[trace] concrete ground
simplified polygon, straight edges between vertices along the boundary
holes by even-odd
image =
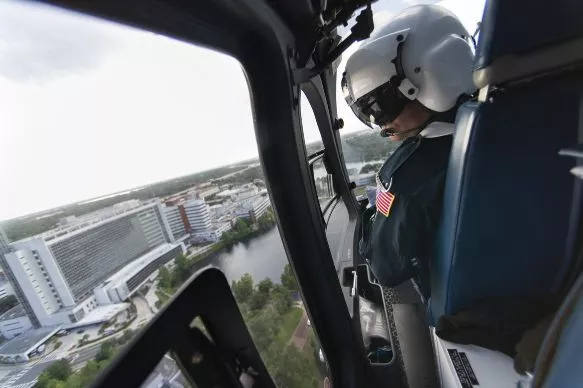
[[[7,388],[29,388],[34,385],[39,375],[48,367],[57,360],[56,355],[51,355],[30,364],[16,366],[9,374],[0,379],[0,387]]]
[[[148,323],[152,319],[155,314],[148,303],[147,299],[143,296],[137,294],[131,299],[136,307],[137,313],[137,317],[132,323],[129,328],[133,330],[137,329]]]
[[[158,310],[155,306],[155,304],[158,299],[158,298],[155,293],[157,288],[158,282],[156,279],[152,284],[147,293],[144,294],[144,297],[153,312],[157,312]]]
[[[98,333],[101,325],[95,325],[71,330],[69,334],[61,337],[56,337],[62,344],[59,348],[50,354],[32,361],[26,364],[8,365],[0,365],[0,387],[5,388],[28,388],[32,387],[41,373],[56,360],[60,358],[68,358],[75,369],[82,367],[86,362],[94,358],[100,349],[101,343],[112,336],[103,336]],[[154,304],[157,299],[155,295],[155,284],[145,296],[137,294],[132,299],[137,311],[137,317],[128,328],[134,330],[138,329],[148,323],[155,315]],[[89,340],[94,340],[100,338],[99,342],[79,348],[78,342],[85,335],[89,335]],[[127,315],[123,314],[115,318],[117,323],[121,324],[127,320]],[[120,336],[123,332],[112,335],[115,336]],[[111,327],[115,328],[113,324]]]

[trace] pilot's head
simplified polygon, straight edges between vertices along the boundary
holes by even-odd
[[[348,59],[341,84],[346,101],[360,120],[370,127],[378,129],[394,141],[417,135],[428,123],[437,119],[441,113],[455,109],[462,96],[472,93],[475,89],[472,78],[473,49],[468,39],[469,35],[459,20],[445,8],[433,5],[421,5],[408,8],[387,24],[375,31],[367,41]]]

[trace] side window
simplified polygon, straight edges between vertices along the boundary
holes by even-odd
[[[300,99],[302,126],[308,159],[319,203],[322,211],[335,195],[332,183],[332,177],[327,170],[324,161],[324,147],[313,110],[305,94],[302,91]]]
[[[327,170],[324,161],[324,148],[319,130],[317,124],[314,112],[307,97],[302,93],[300,97],[302,126],[308,157],[311,164],[311,170],[317,195],[317,199],[320,205],[325,226],[326,226],[326,235],[329,247],[338,271],[340,267],[339,260],[346,260],[349,256],[343,253],[343,238],[348,220],[348,213],[346,206],[342,200],[334,191],[331,172]]]
[[[5,59],[0,64],[0,96],[6,108],[0,117],[1,159],[8,185],[0,193],[1,210],[0,259],[3,274],[0,285],[10,295],[0,300],[0,332],[6,342],[0,346],[0,386],[88,386],[129,341],[164,307],[193,273],[210,264],[220,268],[226,275],[256,345],[275,382],[281,387],[323,387],[327,369],[278,232],[257,151],[247,84],[239,63],[231,57],[169,38],[37,4],[0,3],[0,39]],[[189,386],[170,354],[163,357],[143,386]],[[323,201],[330,197],[323,171],[320,191]]]

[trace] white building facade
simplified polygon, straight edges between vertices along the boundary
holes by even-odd
[[[185,236],[188,233],[186,229],[180,207],[175,205],[173,206],[168,206],[168,205],[164,207],[164,211],[171,231],[173,236],[174,240],[178,240]]]
[[[228,231],[231,230],[232,226],[230,222],[225,222],[221,223],[214,224],[209,230],[203,232],[193,233],[191,239],[192,243],[209,243],[218,242],[223,234]]]
[[[59,228],[28,239],[15,242],[11,244],[12,251],[4,255],[4,265],[23,293],[24,301],[23,306],[34,327],[64,324],[78,321],[101,305],[93,290],[129,263],[162,245],[171,243],[174,239],[163,208],[158,202],[152,202],[145,205],[114,207],[106,211],[100,211],[95,218],[84,216],[81,222]]]
[[[269,209],[270,205],[270,199],[266,196],[256,196],[243,201],[240,205],[236,212],[236,216],[239,218],[248,218],[253,220],[257,220],[260,217]]]
[[[191,229],[191,233],[196,233],[205,232],[210,230],[212,226],[210,214],[209,207],[204,200],[200,199],[192,199],[185,201],[182,205],[186,214]]]

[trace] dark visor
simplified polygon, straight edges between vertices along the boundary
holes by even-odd
[[[370,92],[359,98],[355,101],[349,91],[346,76],[342,78],[341,86],[347,103],[358,118],[369,127],[374,125],[382,126],[391,122],[402,112],[405,106],[410,100],[405,97],[398,89],[400,82],[396,76],[394,78]]]

